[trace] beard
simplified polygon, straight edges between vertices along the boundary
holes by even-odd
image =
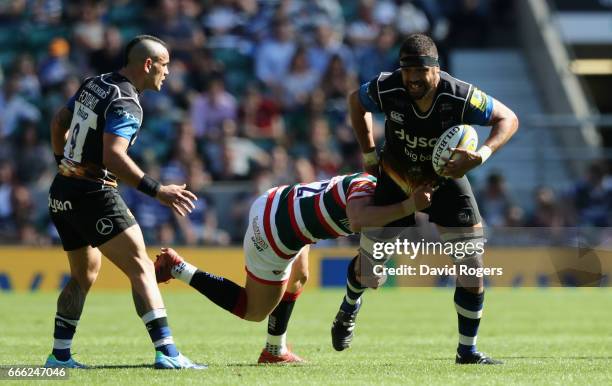
[[[427,83],[420,81],[422,82],[414,82],[409,84],[407,88],[408,93],[411,99],[416,101],[422,99],[428,94],[431,89],[431,88]],[[418,86],[416,87],[413,86]]]

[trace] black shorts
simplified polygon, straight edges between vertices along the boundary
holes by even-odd
[[[58,231],[64,250],[69,251],[88,246],[96,247],[110,240],[118,234],[135,224],[136,220],[115,188],[84,180],[66,177],[58,174],[52,183],[49,194],[49,212],[52,220]]]
[[[477,224],[481,222],[481,217],[468,179],[465,176],[459,179],[443,179],[438,188],[434,193],[432,197],[432,205],[421,212],[429,214],[429,221],[441,226],[448,227],[469,227]],[[409,197],[405,193],[381,168],[380,176],[378,180],[375,192],[374,201],[374,205],[388,205],[397,203],[402,201]],[[415,225],[415,221],[414,214],[386,225],[388,227],[409,227]]]

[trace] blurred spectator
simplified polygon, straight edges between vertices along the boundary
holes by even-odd
[[[265,169],[261,169],[255,171],[251,179],[251,183],[249,184],[250,190],[246,192],[242,193],[235,197],[229,209],[228,213],[230,218],[229,227],[233,243],[242,243],[244,236],[244,229],[246,229],[249,211],[254,200],[269,189],[274,188],[274,178],[271,172]]]
[[[281,141],[285,131],[280,108],[275,101],[263,95],[255,85],[252,84],[247,87],[241,103],[239,117],[240,115],[240,122],[247,137],[251,138],[270,139]]]
[[[308,101],[310,93],[317,87],[319,76],[314,70],[310,68],[305,50],[300,47],[295,53],[291,60],[288,74],[285,77],[281,85],[281,100],[285,109],[290,110],[295,110],[304,107]]]
[[[14,75],[6,79],[0,98],[0,137],[4,138],[13,134],[18,127],[19,121],[24,120],[33,121],[37,122],[40,118],[41,114],[37,107],[25,100],[19,93],[20,84],[19,79]]]
[[[534,209],[528,220],[528,226],[551,228],[560,227],[566,225],[563,212],[561,211],[554,192],[550,187],[540,187],[535,190],[534,205]]]
[[[396,14],[394,14],[394,21],[398,31],[402,35],[406,36],[412,33],[425,33],[431,29],[430,23],[426,13],[413,2],[404,2],[397,10]],[[419,3],[438,3],[435,1],[429,1],[422,1]]]
[[[592,226],[605,227],[610,226],[610,213],[612,213],[612,179],[606,172],[604,164],[599,162],[595,162],[588,168],[586,180],[577,183],[572,193],[573,203],[576,210],[577,220],[578,225],[585,226]]]
[[[188,85],[189,79],[189,74],[187,64],[178,58],[177,60],[172,60],[169,66],[169,71],[172,75],[165,82],[165,86],[162,90],[163,93],[169,96],[176,108],[183,110],[189,110],[190,100],[196,93],[191,90]]]
[[[326,21],[320,21],[315,30],[315,41],[307,50],[308,60],[311,68],[321,76],[326,70],[333,56],[340,57],[343,62],[344,66],[353,72],[355,65],[352,51],[341,41],[341,36],[337,36],[330,23]]]
[[[216,211],[211,200],[204,195],[203,190],[210,177],[205,175],[202,162],[198,159],[194,157],[189,167],[188,177],[186,182],[189,188],[199,199],[194,202],[195,207],[188,216],[180,216],[176,213],[174,217],[183,239],[182,241],[188,245],[228,245],[231,240],[228,233],[218,228],[218,221]]]
[[[207,89],[209,80],[220,76],[224,71],[224,64],[215,59],[210,49],[202,48],[194,51],[193,55],[193,59],[190,63],[190,68],[191,70],[189,83],[194,90],[201,93]]]
[[[98,1],[86,0],[79,3],[79,11],[72,29],[73,33],[73,40],[77,53],[87,55],[91,54],[94,51],[102,49],[105,43],[105,27],[101,20],[104,3]]]
[[[41,179],[42,175],[56,169],[52,167],[54,160],[53,154],[48,144],[40,142],[36,122],[28,121],[21,121],[19,130],[16,134],[17,137],[15,142],[19,149],[15,156],[17,168],[17,174],[21,182],[27,184],[34,184]]]
[[[15,241],[17,232],[17,225],[15,217],[15,209],[13,197],[14,195],[15,183],[14,168],[11,162],[6,160],[1,160],[0,163],[0,239],[7,241]],[[23,215],[24,211],[22,207],[20,215]]]
[[[46,240],[40,236],[35,226],[35,207],[30,190],[25,185],[15,185],[11,193],[11,204],[13,212],[12,216],[16,229],[16,239],[20,244],[31,245],[37,245],[46,243]]]
[[[222,124],[224,120],[235,120],[237,117],[237,102],[234,96],[225,90],[224,81],[219,76],[210,81],[208,88],[206,93],[198,95],[193,101],[190,108],[192,126],[194,127],[196,137],[217,138],[221,135]]]
[[[191,19],[189,14],[180,14],[179,1],[169,0],[157,0],[157,5],[150,20],[148,28],[150,34],[152,34],[164,40],[171,49],[173,58],[189,61],[193,51],[202,47],[205,42],[205,36],[197,26],[195,20]]]
[[[376,37],[374,45],[365,47],[357,52],[357,62],[359,70],[358,74],[360,83],[367,82],[382,71],[386,71],[390,72],[399,67],[398,60],[398,50],[393,49],[396,43],[397,37],[395,30],[391,27],[387,26],[382,28]]]
[[[321,23],[325,23],[333,26],[335,32],[341,36],[343,35],[344,24],[344,20],[341,7],[337,0],[311,0],[309,1],[284,1],[283,15],[292,21],[292,25],[296,28],[300,35],[305,35],[305,39],[310,39],[317,25]]]
[[[208,47],[215,49],[220,48],[232,49],[244,51],[250,50],[250,44],[247,39],[243,39],[239,33],[240,27],[244,24],[244,19],[240,13],[240,9],[237,1],[233,0],[221,0],[214,3],[202,17],[202,24],[207,32],[208,38]]]
[[[209,143],[205,149],[211,164],[211,171],[215,179],[228,180],[243,180],[249,178],[253,169],[260,169],[270,166],[270,159],[269,155],[249,139],[237,136],[237,125],[235,121],[231,120],[227,120],[223,122],[223,138],[217,143]]]
[[[15,0],[11,1],[4,1],[0,2],[0,21],[2,24],[10,27],[12,25],[19,25],[20,22],[26,21],[25,15],[27,15],[27,10],[26,8],[27,4],[27,0]]]
[[[486,186],[484,188],[480,193],[478,197],[478,202],[479,210],[487,226],[501,227],[506,225],[506,217],[511,207],[511,202],[507,190],[503,176],[497,173],[492,173],[487,178]]]
[[[295,160],[294,165],[296,181],[303,183],[308,183],[313,182],[317,180],[315,168],[309,160],[305,158],[299,158]]]
[[[359,56],[363,50],[368,48],[374,41],[379,32],[380,25],[376,23],[374,15],[374,7],[376,3],[374,0],[359,0],[358,11],[358,18],[350,23],[347,29],[347,37],[349,42],[355,50],[355,54]]]
[[[104,30],[104,42],[102,47],[92,52],[89,57],[89,64],[94,70],[96,74],[108,73],[110,72],[119,70],[123,65],[123,41],[119,29],[111,25]]]
[[[258,79],[264,83],[269,88],[274,90],[284,83],[284,78],[289,70],[291,61],[297,48],[293,35],[293,30],[291,24],[285,19],[275,20],[274,27],[274,33],[271,38],[267,38],[256,48],[255,55],[255,73]]]
[[[30,101],[37,100],[41,95],[41,86],[36,72],[36,68],[34,60],[30,54],[23,54],[18,56],[13,67],[14,75],[18,79],[19,85],[19,94]]]
[[[454,46],[463,47],[467,46],[472,47],[482,47],[486,45],[489,34],[491,17],[489,8],[490,4],[490,0],[446,0],[445,4],[448,10],[450,26],[449,34],[452,38]]]
[[[147,244],[158,245],[169,245],[173,243],[175,238],[172,210],[168,207],[161,204],[158,200],[143,194],[135,189],[130,187],[125,187],[122,196],[129,208],[132,208],[133,213],[137,220]],[[152,165],[147,168],[146,173],[156,179],[161,180],[159,168],[155,165]]]
[[[316,179],[321,180],[330,178],[338,174],[338,171],[341,161],[335,141],[330,132],[329,124],[325,118],[320,116],[313,119],[310,128],[311,157],[315,170]]]
[[[287,185],[293,183],[295,178],[293,170],[293,163],[287,152],[283,146],[275,146],[271,153],[271,169],[273,176],[273,185],[276,186]]]
[[[354,73],[349,70],[342,59],[339,55],[333,55],[331,58],[320,82],[322,91],[325,93],[326,103],[326,112],[330,117],[334,124],[341,124],[347,116],[348,110],[346,99],[350,91],[357,88],[359,85]]]
[[[76,73],[75,67],[70,61],[69,57],[70,49],[69,43],[64,38],[54,38],[50,43],[48,47],[48,57],[43,60],[39,68],[39,78],[43,87],[48,89],[52,87],[59,86],[71,75]]]

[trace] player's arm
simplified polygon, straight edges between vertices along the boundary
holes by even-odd
[[[69,129],[72,117],[72,112],[68,108],[64,106],[53,116],[51,123],[51,141],[53,152],[58,162],[61,160]]]
[[[483,145],[489,147],[493,153],[507,143],[510,138],[515,134],[518,129],[519,123],[518,119],[515,113],[501,102],[494,99],[492,114],[489,124],[492,128],[489,136]]]
[[[462,155],[457,159],[448,161],[444,170],[443,174],[450,177],[457,178],[461,177],[470,170],[484,163],[489,157],[493,153],[499,149],[515,134],[518,129],[519,122],[515,113],[501,102],[487,95],[478,89],[474,89],[468,102],[464,114],[464,123],[486,126],[491,126],[491,132],[481,148],[476,151],[471,151],[463,149],[454,149],[454,154]]]
[[[367,172],[373,175],[378,175],[378,161],[373,134],[373,130],[372,117],[366,107],[372,111],[380,110],[367,94],[369,83],[366,83],[356,90],[350,93],[348,97],[348,105],[350,121],[364,158],[364,165]],[[364,108],[364,101],[366,105]]]
[[[403,218],[428,207],[431,205],[432,187],[428,185],[417,187],[408,198],[400,203],[395,204],[380,206],[373,205],[371,196],[358,197],[348,200],[346,210],[351,230],[355,233],[360,232],[361,228],[366,227],[382,227],[392,222]]]
[[[162,203],[174,209],[179,215],[183,216],[188,213],[195,207],[192,200],[197,200],[197,196],[185,189],[186,185],[163,185],[146,175],[127,154],[129,143],[128,139],[116,134],[105,132],[103,139],[103,162],[106,168],[127,184],[157,199]]]

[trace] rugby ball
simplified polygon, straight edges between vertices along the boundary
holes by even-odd
[[[478,144],[478,134],[472,126],[463,124],[454,126],[446,130],[438,139],[433,149],[432,160],[433,167],[436,173],[440,175],[445,166],[447,161],[453,157],[453,155],[450,149],[453,148],[460,148],[475,151]]]

